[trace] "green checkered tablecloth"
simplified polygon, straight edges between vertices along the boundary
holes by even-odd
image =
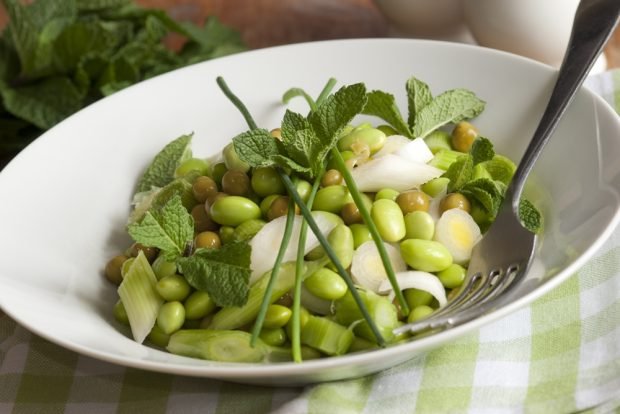
[[[559,287],[532,304],[449,345],[428,353],[422,357],[372,376],[299,388],[268,388],[154,373],[113,365],[74,353],[33,335],[0,312],[0,413],[80,413],[137,412],[152,413],[171,412],[194,413],[361,413],[462,412],[489,413],[538,412],[542,413],[583,411],[620,413],[620,271],[620,231],[617,231],[588,264]],[[589,79],[588,84],[620,111],[620,71],[605,73]]]

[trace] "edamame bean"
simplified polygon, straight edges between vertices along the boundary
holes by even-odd
[[[400,244],[401,255],[407,264],[414,269],[429,272],[439,272],[449,267],[452,263],[453,259],[450,253],[444,245],[438,242],[430,240],[414,239],[407,239]]]
[[[261,201],[260,206],[262,217],[267,218],[267,215],[270,207],[274,200],[275,200],[281,196],[277,194],[273,194],[266,197]]]
[[[404,238],[406,233],[405,223],[403,214],[398,204],[394,201],[386,199],[375,200],[372,206],[371,213],[371,217],[375,224],[379,233],[384,241],[389,242],[397,242]]]
[[[169,341],[170,335],[164,333],[160,327],[156,324],[155,324],[148,335],[148,340],[153,344],[162,348],[167,347]]]
[[[195,158],[190,158],[179,165],[176,169],[174,173],[175,178],[177,178],[185,176],[191,172],[197,172],[201,175],[207,175],[209,169],[209,165],[206,160],[199,159]]]
[[[435,311],[430,307],[425,305],[421,305],[412,309],[409,314],[407,320],[408,323],[412,323],[419,320],[424,318],[429,315]]]
[[[354,252],[354,247],[353,236],[350,228],[343,224],[341,224],[332,229],[328,235],[327,240],[332,248],[332,249],[342,265],[346,269],[351,265]],[[328,266],[335,269],[334,263],[330,263]]]
[[[465,278],[466,274],[466,269],[461,266],[457,264],[452,264],[447,268],[437,274],[437,276],[445,288],[449,289],[453,289],[461,286]]]
[[[113,315],[117,322],[118,322],[124,325],[129,326],[130,325],[126,310],[121,300],[119,299],[116,303],[113,308]]]
[[[271,304],[267,309],[263,325],[265,329],[266,328],[272,329],[275,328],[282,328],[287,324],[290,319],[292,312],[289,308],[281,305],[275,304]]]
[[[281,346],[286,342],[287,338],[286,331],[282,328],[277,328],[271,329],[267,328],[263,328],[259,335],[260,339],[268,345],[275,346]]]
[[[350,133],[338,140],[338,149],[341,151],[350,150],[354,144],[359,143],[367,145],[371,153],[372,154],[380,150],[383,146],[386,140],[386,134],[382,131],[378,129],[369,127],[359,129],[359,126]]]
[[[160,296],[167,301],[183,301],[189,294],[191,289],[185,278],[182,276],[174,273],[173,275],[167,276],[158,281],[156,285],[156,289]]]
[[[221,162],[214,165],[211,171],[211,176],[218,186],[221,187],[221,183],[223,175],[225,174],[228,169],[227,168],[225,162]]]
[[[219,235],[221,244],[226,244],[231,242],[235,240],[234,239],[235,228],[230,226],[222,226],[219,230]]]
[[[311,212],[312,216],[316,218],[317,217],[319,216],[333,224],[335,226],[339,225],[344,224],[344,222],[340,216],[336,214],[330,212],[318,210],[317,211],[313,211]]]
[[[347,285],[340,275],[331,270],[326,268],[322,268],[315,272],[303,281],[305,288],[316,296],[326,300],[335,300],[339,299],[345,295],[347,291]]]
[[[211,218],[216,222],[222,225],[235,227],[245,221],[252,219],[258,219],[261,215],[261,211],[258,205],[249,199],[241,196],[227,196],[216,200],[211,206],[210,211]]]
[[[351,224],[350,228],[352,232],[354,243],[354,249],[357,249],[359,246],[368,241],[372,241],[373,239],[369,229],[368,229],[367,225],[363,224]]]
[[[196,319],[200,319],[211,313],[216,307],[215,303],[206,292],[200,291],[195,291],[186,299],[184,303],[185,313],[185,318],[192,320]]]
[[[300,197],[304,202],[305,203],[308,201],[310,194],[312,190],[312,186],[308,181],[299,179],[295,184],[295,187]]]
[[[232,142],[227,145],[223,148],[222,154],[224,158],[224,162],[228,170],[236,169],[247,173],[250,169],[250,165],[240,159],[234,147],[234,145]]]
[[[405,215],[404,220],[405,220],[406,234],[406,239],[415,239],[432,240],[435,230],[435,223],[431,215],[424,211],[415,211]]]
[[[434,297],[428,292],[420,289],[411,288],[409,289],[404,289],[403,293],[409,308],[412,309],[424,305],[430,305]]]
[[[385,188],[377,192],[375,197],[375,201],[381,199],[388,199],[394,201],[396,201],[396,199],[400,193],[396,190],[389,188]]]
[[[449,182],[449,178],[443,177],[439,177],[429,181],[421,186],[421,189],[427,194],[432,197],[436,197],[446,191]]]
[[[257,234],[262,228],[267,223],[263,220],[259,219],[253,219],[244,222],[237,227],[234,231],[233,237],[234,241],[244,241],[249,240]]]
[[[303,329],[307,322],[310,316],[310,314],[308,310],[302,307],[300,307],[300,330],[304,330]],[[288,336],[288,337],[292,337],[292,325],[293,319],[291,318],[287,324],[286,327],[286,332]]]
[[[341,156],[345,162],[350,159],[356,156],[354,152],[349,150],[345,150],[340,152]],[[338,169],[338,166],[336,162],[333,158],[334,157],[330,157],[327,165],[326,170],[334,169]]]
[[[342,209],[345,204],[352,201],[352,199],[348,190],[345,186],[339,185],[332,185],[332,186],[321,188],[317,193],[311,210],[320,210],[338,214]]]
[[[280,177],[274,168],[268,167],[263,167],[261,168],[257,168],[252,172],[251,185],[255,193],[261,197],[265,197],[274,194],[285,194],[285,187]]]
[[[157,325],[165,334],[169,335],[181,328],[185,320],[185,310],[183,304],[178,301],[171,301],[163,304],[160,309],[157,318]]]

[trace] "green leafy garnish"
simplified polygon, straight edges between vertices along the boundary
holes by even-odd
[[[473,92],[463,89],[453,89],[445,92],[439,95],[415,114],[414,120],[413,135],[416,137],[424,137],[440,127],[449,123],[455,123],[475,117],[483,111],[485,106],[485,102],[478,98]]]
[[[235,151],[241,159],[252,167],[265,167],[274,165],[276,163],[272,157],[279,154],[279,150],[276,141],[266,129],[251,129],[233,138],[233,143]]]
[[[392,94],[377,90],[367,93],[367,99],[368,101],[362,112],[363,114],[376,116],[387,122],[400,134],[412,138],[412,134],[408,125],[404,120]]]
[[[516,170],[516,166],[513,161],[506,157],[498,154],[496,154],[491,160],[480,163],[488,172],[494,180],[502,182],[507,185],[510,181]]]
[[[490,140],[484,137],[478,136],[474,141],[470,150],[470,153],[473,158],[474,165],[487,161],[491,160],[495,156],[495,152],[492,144]]]
[[[432,102],[433,97],[429,87],[427,84],[414,77],[412,77],[407,81],[406,86],[408,101],[408,111],[409,113],[408,120],[409,125],[412,129],[415,125],[415,116],[425,107]]]
[[[158,153],[141,178],[138,183],[137,190],[139,192],[147,191],[154,187],[163,187],[174,180],[174,174],[176,169],[182,161],[191,156],[190,145],[193,134],[188,135],[184,135],[174,140],[168,144]]]
[[[442,176],[450,179],[448,186],[448,192],[452,192],[460,190],[464,185],[472,179],[473,175],[473,158],[468,154],[459,156],[456,161],[452,163],[446,172]]]
[[[199,290],[207,292],[218,306],[242,306],[247,302],[249,289],[250,265],[251,246],[246,242],[232,242],[223,245],[220,249],[199,249],[190,257],[178,258],[177,263],[189,284]]]
[[[529,230],[534,233],[538,233],[542,229],[543,223],[542,216],[540,212],[529,200],[522,198],[519,204],[519,217],[523,226]]]
[[[183,254],[186,248],[193,238],[194,234],[194,225],[192,217],[182,203],[181,197],[177,195],[169,200],[161,209],[152,209],[146,212],[143,218],[138,222],[128,225],[128,233],[135,241],[144,245],[159,248],[163,253],[168,261],[172,261]]]
[[[484,208],[484,209],[494,217],[496,215],[503,198],[505,187],[489,179],[481,178],[466,183],[459,191],[469,199],[473,199],[479,202]]]

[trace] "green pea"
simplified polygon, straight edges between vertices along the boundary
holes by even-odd
[[[419,306],[426,305],[430,305],[434,298],[429,292],[419,289],[411,288],[409,289],[404,289],[403,293],[409,308],[412,309]]]
[[[268,167],[263,167],[261,168],[257,168],[253,171],[251,179],[251,186],[255,193],[262,197],[274,194],[284,194],[286,189],[279,175],[274,168]]]
[[[191,289],[185,278],[182,276],[174,273],[173,275],[164,277],[156,283],[156,289],[160,296],[167,301],[183,301],[189,294]]]
[[[452,256],[445,246],[438,242],[430,240],[412,239],[407,239],[400,244],[401,255],[407,264],[414,269],[429,272],[438,272],[447,268],[452,264],[453,260]]]
[[[350,228],[352,232],[354,243],[354,249],[356,249],[364,243],[368,241],[372,241],[373,239],[369,229],[366,224],[351,224]]]
[[[221,162],[214,165],[211,171],[211,176],[218,186],[220,189],[222,184],[222,179],[224,175],[228,170],[225,163]]]
[[[273,194],[264,198],[260,203],[260,208],[262,216],[262,217],[266,218],[270,207],[274,200],[275,200],[281,196],[277,194]]]
[[[445,192],[448,184],[450,180],[445,177],[439,177],[429,181],[421,186],[422,191],[423,191],[427,194],[432,197],[436,197]]]
[[[303,281],[305,288],[316,296],[326,300],[335,300],[339,299],[345,295],[347,291],[347,284],[340,276],[340,275],[331,270],[326,268],[322,268],[315,272]]]
[[[187,175],[191,172],[196,172],[200,175],[208,175],[209,166],[208,162],[205,160],[194,158],[190,158],[179,165],[176,169],[174,173],[175,178],[183,177]]]
[[[245,172],[249,172],[250,168],[249,164],[241,160],[235,150],[233,143],[232,142],[225,146],[222,152],[224,159],[225,164],[228,170],[233,170],[231,169],[239,170]]]
[[[434,312],[434,309],[429,306],[423,305],[422,305],[412,309],[409,314],[407,320],[408,323],[412,323],[419,320],[424,318]]]
[[[406,232],[405,223],[402,211],[396,202],[388,199],[381,199],[374,202],[371,211],[371,217],[374,222],[381,237],[387,242],[396,242],[405,237]]]
[[[249,240],[257,234],[262,228],[266,223],[264,220],[258,219],[252,219],[244,222],[235,228],[233,235],[233,241],[244,241]]]
[[[210,208],[210,214],[212,219],[219,224],[229,226],[235,227],[248,220],[253,219],[257,219],[261,217],[261,211],[258,205],[246,197],[238,196],[228,196],[217,199]]]
[[[219,230],[219,235],[221,244],[226,244],[231,242],[234,241],[235,235],[235,228],[230,226],[222,226]]]
[[[263,326],[270,329],[283,327],[287,324],[290,319],[292,312],[288,307],[281,305],[275,304],[271,304],[267,309],[265,317]]]
[[[389,188],[385,188],[377,192],[375,197],[375,201],[381,199],[386,199],[394,201],[396,201],[396,199],[400,193],[396,190]]]
[[[435,230],[435,223],[432,217],[428,212],[422,211],[412,211],[404,216],[406,232],[405,238],[409,239],[417,239],[430,240],[433,238]]]
[[[341,224],[332,229],[327,238],[329,243],[340,262],[345,269],[351,265],[354,252],[354,245],[353,236],[350,228],[343,224]],[[335,268],[335,267],[331,262],[329,266]]]
[[[113,308],[113,315],[118,322],[124,325],[128,326],[130,325],[126,310],[121,300],[119,299],[116,303]]]
[[[312,190],[312,186],[308,181],[299,179],[295,184],[295,187],[299,195],[304,202],[305,203],[308,201],[310,194]]]
[[[163,304],[160,309],[157,318],[157,325],[164,333],[169,335],[181,328],[185,320],[185,310],[183,304],[178,301],[171,301]]]
[[[194,320],[195,319],[200,319],[206,316],[215,310],[215,303],[206,292],[200,291],[195,291],[186,299],[184,303],[185,311],[185,315],[186,319]]]
[[[345,204],[352,201],[349,191],[344,185],[335,185],[322,188],[316,194],[312,208],[312,210],[318,210],[325,211],[337,214],[340,212]]]
[[[277,328],[271,329],[267,328],[263,328],[259,335],[260,339],[268,345],[275,346],[281,346],[286,342],[287,338],[286,331],[282,328]]]
[[[164,333],[162,329],[156,324],[155,324],[151,330],[147,337],[149,341],[153,344],[162,348],[166,348],[170,339],[170,335]]]
[[[175,274],[177,270],[176,263],[167,261],[164,256],[160,256],[152,263],[152,269],[157,279],[160,280],[165,277],[170,276]]]
[[[466,274],[466,269],[461,266],[457,264],[452,264],[447,268],[437,274],[438,277],[444,287],[448,289],[453,289],[461,286],[465,278]]]
[[[368,145],[371,154],[380,150],[383,146],[386,140],[386,134],[379,129],[368,127],[359,129],[359,127],[343,137],[338,141],[338,149],[341,151],[350,150],[355,143],[362,143]]]

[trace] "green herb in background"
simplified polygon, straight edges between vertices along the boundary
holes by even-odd
[[[19,0],[1,0],[9,15],[9,24],[0,35],[0,159],[5,159],[17,152],[44,131],[90,103],[140,81],[183,66],[246,50],[238,32],[222,24],[212,16],[202,26],[175,21],[162,10],[141,8],[129,0],[39,0],[27,6]],[[178,35],[186,42],[177,53],[166,47],[161,41],[172,32]]]

